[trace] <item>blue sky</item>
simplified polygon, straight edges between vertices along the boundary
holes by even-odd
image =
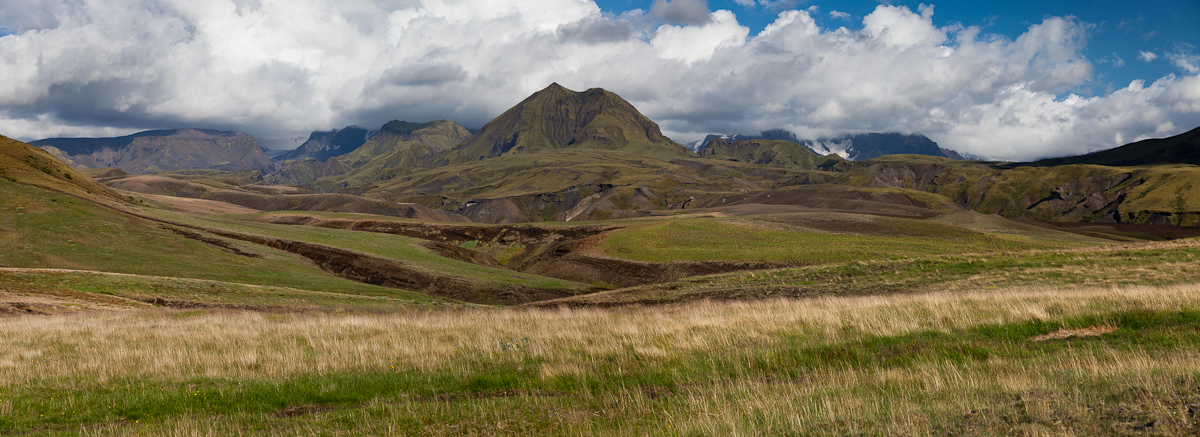
[[[820,26],[830,28],[844,27],[854,30],[862,29],[862,18],[873,11],[881,4],[904,6],[915,11],[923,4],[934,5],[933,23],[938,26],[958,25],[979,27],[985,32],[1014,39],[1048,16],[1074,16],[1090,25],[1086,55],[1095,64],[1096,74],[1092,82],[1070,90],[1085,95],[1108,94],[1138,79],[1152,81],[1167,75],[1182,73],[1165,58],[1168,53],[1181,52],[1200,53],[1200,0],[1149,0],[1127,1],[1101,0],[1059,0],[965,1],[941,2],[855,0],[851,1],[796,1],[770,2],[767,6],[748,0],[742,3],[756,3],[749,7],[732,0],[713,0],[706,3],[711,10],[725,9],[736,13],[739,22],[750,29],[750,36],[755,35],[776,19],[782,10],[815,8],[819,13],[812,14]],[[603,11],[619,15],[633,9],[649,10],[654,0],[600,0],[596,2]],[[1142,52],[1152,53],[1158,57],[1148,62],[1138,58]],[[831,16],[834,11],[849,14],[845,19]]]
[[[781,0],[121,0],[74,2],[55,0],[0,0],[0,134],[23,140],[70,136],[120,136],[143,130],[194,127],[247,132],[278,147],[316,131],[356,125],[374,129],[393,119],[420,122],[445,118],[476,129],[536,91],[556,82],[575,91],[601,87],[622,96],[678,142],[691,142],[712,134],[752,134],[768,129],[785,129],[806,140],[877,131],[924,134],[948,149],[997,159],[1024,160],[1088,153],[1147,138],[1171,137],[1200,125],[1200,1],[1096,1],[1092,0],[934,3],[868,1],[808,2]]]

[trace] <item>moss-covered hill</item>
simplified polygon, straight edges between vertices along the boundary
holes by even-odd
[[[464,163],[511,154],[538,152],[566,148],[616,150],[662,158],[676,158],[689,156],[690,152],[663,135],[657,125],[616,94],[597,88],[581,92],[571,91],[555,83],[529,97],[490,122],[438,162],[446,164]]]

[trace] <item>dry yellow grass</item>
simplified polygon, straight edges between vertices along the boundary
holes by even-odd
[[[726,350],[783,331],[799,331],[826,341],[843,341],[856,334],[897,335],[925,330],[954,330],[978,325],[1053,319],[1092,313],[1100,306],[1116,312],[1125,309],[1162,310],[1200,307],[1200,285],[1090,289],[1021,288],[970,293],[936,293],[737,302],[701,302],[674,306],[616,309],[519,310],[515,309],[433,309],[375,315],[344,315],[309,313],[271,314],[248,312],[177,313],[165,311],[6,318],[0,320],[0,389],[37,381],[60,381],[64,384],[104,382],[114,378],[144,378],[176,382],[196,377],[250,378],[372,369],[398,362],[422,370],[470,365],[461,359],[466,350],[491,350],[497,341],[528,338],[531,342],[525,353],[545,361],[543,372],[548,376],[589,371],[585,357],[623,356],[631,360],[651,359],[678,352]]]
[[[1171,311],[1200,308],[1200,284],[1161,287],[1087,288],[1016,288],[964,293],[939,293],[740,302],[704,302],[658,307],[542,310],[478,308],[417,310],[377,315],[292,313],[150,311],[0,319],[0,393],[114,387],[134,381],[156,381],[168,386],[200,380],[247,381],[329,376],[358,372],[446,372],[467,376],[495,369],[494,363],[539,363],[533,377],[548,380],[575,375],[635,372],[671,374],[678,358],[714,354],[738,357],[743,351],[769,349],[787,335],[800,336],[815,345],[855,343],[869,335],[893,336],[932,331],[951,332],[981,325],[1025,322],[1121,311]],[[87,434],[120,435],[143,431],[158,435],[201,435],[270,432],[280,434],[374,435],[404,433],[396,425],[416,417],[451,417],[420,427],[422,435],[526,435],[546,432],[545,422],[564,435],[684,435],[843,434],[941,435],[942,418],[977,431],[1038,435],[1056,435],[1134,425],[1147,414],[1179,429],[1190,421],[1182,406],[1143,399],[1170,397],[1181,385],[1196,384],[1200,350],[1161,348],[1150,351],[1101,346],[1068,353],[1045,353],[1018,359],[1003,357],[962,361],[919,360],[904,366],[817,366],[789,379],[757,374],[751,357],[720,374],[674,373],[675,389],[665,395],[642,387],[594,392],[585,386],[561,395],[470,396],[431,400],[404,396],[295,417],[256,413],[219,419],[190,415],[168,417],[151,425],[119,423],[87,428]],[[1134,412],[1093,427],[1079,428],[1078,418],[1095,417],[1097,401]],[[1101,385],[1120,401],[1105,400],[1080,386]],[[538,416],[542,429],[530,424],[528,415]],[[1015,413],[1020,420],[1014,424],[1001,421]],[[335,428],[322,421],[337,418]]]

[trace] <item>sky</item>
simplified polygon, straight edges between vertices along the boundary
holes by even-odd
[[[924,133],[947,149],[1002,160],[1024,160],[1089,153],[1142,139],[1172,136],[1200,125],[1200,0],[1100,0],[960,2],[741,0],[0,0],[0,135],[27,141],[50,137],[119,136],[145,130],[190,127],[243,131],[276,145],[297,146],[310,132],[354,125],[375,129],[392,119],[420,122],[447,118],[474,130],[531,94],[555,82],[576,91],[599,87],[617,93],[659,124],[665,134],[679,142],[692,142],[710,134],[753,134],[766,129],[786,129],[805,140],[871,132]]]

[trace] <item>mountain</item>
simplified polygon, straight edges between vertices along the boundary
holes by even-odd
[[[1040,160],[1026,165],[1041,166],[1052,166],[1074,164],[1088,164],[1114,166],[1132,166],[1162,164],[1185,164],[1200,165],[1200,126],[1185,133],[1167,138],[1142,140],[1115,148],[1079,156]]]
[[[354,168],[359,168],[382,157],[391,163],[386,167],[414,167],[427,165],[433,154],[445,151],[461,144],[471,136],[468,130],[457,123],[447,120],[438,120],[422,123],[393,120],[382,126],[379,132],[360,148],[339,158],[339,160]]]
[[[827,159],[792,141],[772,139],[728,140],[717,137],[710,139],[709,144],[700,151],[701,157],[730,157],[739,161],[760,164],[781,165],[787,167],[810,169],[822,164]],[[831,153],[830,159],[836,156],[836,160],[841,161],[840,156]]]
[[[140,132],[129,136],[110,138],[53,138],[34,141],[29,144],[43,149],[78,168],[96,168],[115,167],[130,173],[149,173],[174,170],[203,168],[225,170],[259,170],[267,173],[275,166],[261,148],[257,139],[245,133],[198,129],[176,129]]]
[[[953,159],[960,160],[965,159],[955,151],[939,147],[937,143],[922,135],[915,134],[905,135],[898,133],[870,133],[864,134],[849,135],[832,139],[807,140],[800,143],[819,154],[825,155],[835,153],[848,160],[855,161],[861,161],[885,155],[904,154],[916,154],[947,157]]]
[[[491,121],[441,160],[445,164],[470,162],[509,154],[538,152],[566,148],[587,149],[622,150],[647,156],[682,157],[691,155],[687,149],[664,136],[657,125],[616,94],[597,88],[577,93],[555,83],[534,94]]]
[[[339,130],[317,131],[312,133],[308,140],[295,149],[280,156],[274,160],[279,161],[310,158],[323,162],[331,157],[342,155],[353,151],[367,142],[369,133],[367,129],[355,126],[349,126]]]
[[[427,166],[440,153],[444,152],[461,143],[470,136],[470,132],[462,126],[447,120],[438,120],[422,123],[393,120],[381,127],[379,131],[367,141],[348,153],[330,158],[324,161],[312,158],[285,161],[279,164],[279,170],[264,177],[269,184],[306,185],[321,178],[328,178],[322,185],[331,190],[344,186],[387,177],[405,169]]]

